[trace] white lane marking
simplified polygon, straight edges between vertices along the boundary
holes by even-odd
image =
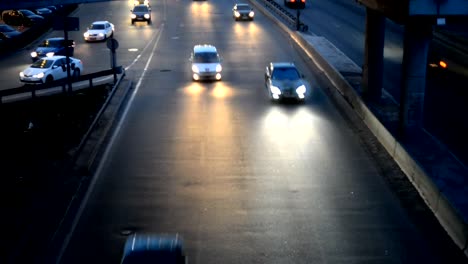
[[[105,150],[101,161],[98,166],[84,198],[79,208],[76,216],[72,224],[71,230],[67,235],[62,246],[56,261],[57,264],[60,263],[62,257],[73,235],[85,208],[88,201],[91,193],[92,193],[96,183],[103,170],[104,166],[107,162],[108,157],[111,149],[112,148],[125,120],[134,99],[141,85],[143,79],[155,52],[154,52],[158,44],[164,28],[164,24],[162,24],[161,29],[158,34],[150,55],[143,71],[130,98],[120,119],[117,125]]]

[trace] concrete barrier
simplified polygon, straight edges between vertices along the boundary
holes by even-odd
[[[435,184],[424,169],[393,136],[371,111],[354,89],[337,69],[324,58],[311,42],[311,38],[320,38],[320,37],[308,35],[298,32],[292,30],[286,26],[260,4],[260,1],[255,1],[251,0],[252,4],[274,22],[292,38],[298,47],[306,53],[312,63],[319,69],[332,85],[330,93],[335,102],[345,109],[348,115],[357,115],[366,125],[392,157],[417,190],[420,195],[458,247],[468,256],[468,225],[461,216]]]

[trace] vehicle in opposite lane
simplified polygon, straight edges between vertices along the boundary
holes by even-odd
[[[67,50],[68,48],[68,55],[73,57],[74,53],[75,42],[72,40],[65,41],[64,37],[55,37],[49,38],[44,40],[34,51],[30,53],[32,61],[35,61],[45,56],[50,57],[57,55],[61,55],[66,56]]]
[[[222,60],[215,46],[207,44],[200,45],[195,45],[191,54],[189,61],[191,62],[192,78],[194,81],[205,80],[221,80],[222,76],[221,74],[222,70],[221,62]]]
[[[83,34],[85,42],[98,41],[103,41],[113,36],[114,32],[115,29],[113,24],[108,21],[95,21],[88,27],[86,32]]]
[[[65,56],[53,56],[51,57],[44,57],[38,60],[31,65],[27,68],[20,72],[19,76],[21,82],[26,83],[34,84],[47,83],[60,79],[67,78],[67,65]],[[69,57],[70,62],[69,64],[71,73],[73,77],[78,77],[83,71],[83,66],[82,61],[78,59],[73,57]]]
[[[232,10],[233,12],[233,17],[235,21],[242,20],[250,20],[250,21],[254,20],[254,16],[255,14],[252,7],[248,4],[242,3],[238,3],[236,4],[235,4]]]
[[[306,4],[306,0],[284,0],[284,4],[286,7],[298,9],[304,9]]]
[[[284,98],[290,98],[299,100],[303,101],[306,97],[307,89],[307,83],[304,79],[304,75],[299,72],[294,63],[290,62],[270,62],[266,68],[265,75],[265,86],[272,100],[278,100]]]

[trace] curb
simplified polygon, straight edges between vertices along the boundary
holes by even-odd
[[[73,155],[77,155],[72,168],[72,173],[80,177],[79,185],[69,203],[68,208],[50,241],[47,252],[44,257],[45,259],[44,263],[57,263],[56,257],[62,248],[62,242],[66,240],[69,236],[69,229],[73,222],[74,217],[80,206],[83,198],[86,194],[93,175],[92,170],[109,136],[109,132],[115,124],[116,119],[121,108],[127,97],[127,96],[133,85],[132,81],[124,80],[122,75],[122,81],[113,89],[116,89],[109,102],[105,107],[101,115],[97,120],[96,124],[87,137],[83,139],[83,146]]]
[[[455,243],[464,253],[468,258],[468,225],[430,178],[424,168],[415,160],[411,157],[403,145],[398,142],[393,136],[377,118],[359,96],[354,89],[338,71],[322,57],[320,53],[313,46],[307,42],[304,34],[293,31],[283,24],[260,4],[256,1],[251,0],[251,3],[290,36],[293,41],[305,52],[313,64],[322,71],[326,78],[330,81],[333,86],[330,90],[333,100],[347,111],[343,111],[349,116],[356,114],[362,120],[402,170],[418,192],[427,205]]]

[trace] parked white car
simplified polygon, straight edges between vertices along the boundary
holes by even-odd
[[[24,70],[19,73],[19,77],[21,82],[28,83],[46,83],[65,78],[67,77],[66,56],[53,56],[51,57],[44,57],[40,59],[35,62],[30,66]],[[78,77],[83,71],[83,66],[82,61],[78,59],[73,57],[69,57],[70,61],[70,72],[72,77]]]
[[[114,32],[114,25],[108,21],[95,21],[88,27],[86,32],[83,34],[84,38],[84,40],[88,42],[95,41],[102,41],[107,39],[108,38],[113,36]]]

